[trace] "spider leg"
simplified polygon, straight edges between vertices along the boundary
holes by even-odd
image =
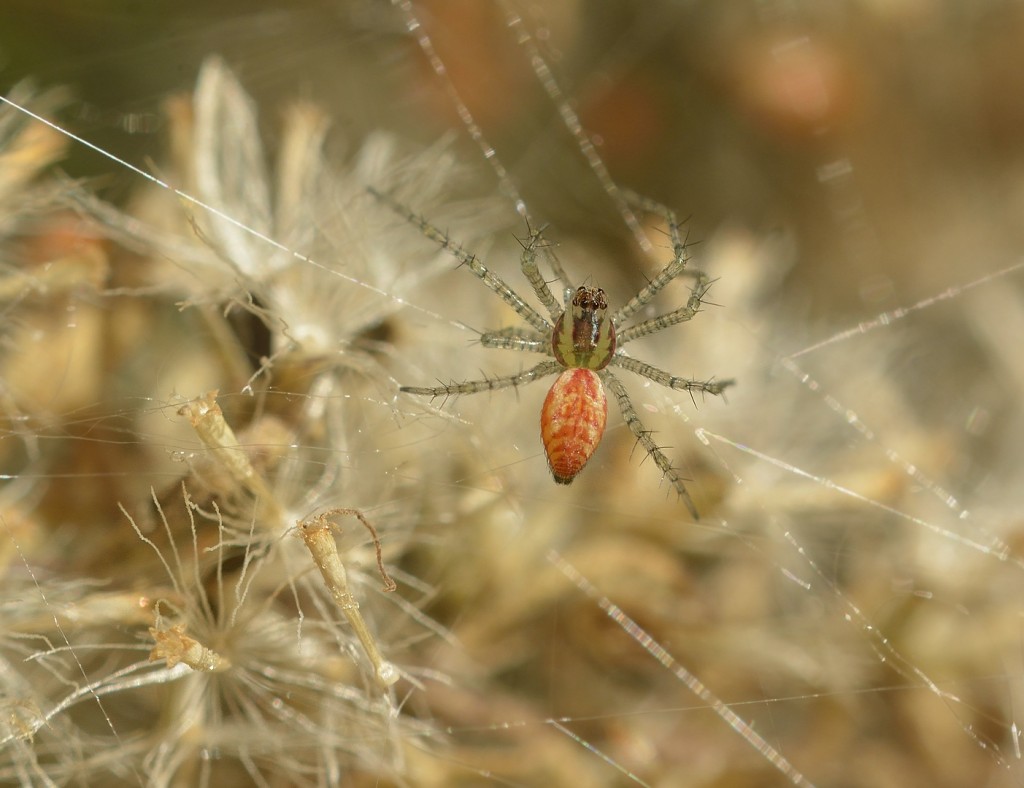
[[[700,310],[703,298],[710,286],[711,282],[703,272],[690,270],[685,272],[687,275],[696,277],[698,281],[696,286],[692,291],[686,305],[666,314],[660,315],[617,332],[616,337],[617,345],[621,346],[633,340],[659,331],[682,322],[692,319]]]
[[[698,521],[699,515],[695,505],[686,488],[679,472],[651,436],[651,432],[645,428],[636,411],[623,384],[607,368],[598,373],[606,386],[615,397],[623,418],[630,430],[668,480],[674,487],[694,519]]]
[[[516,374],[491,378],[486,378],[458,383],[454,382],[436,387],[419,387],[403,386],[399,388],[401,392],[434,397],[446,397],[496,390],[518,386],[563,370],[563,366],[554,360],[542,362],[525,371]]]
[[[551,344],[550,339],[528,329],[510,327],[499,330],[482,334],[480,340],[483,346],[489,348],[516,350],[551,354]]]
[[[681,236],[679,229],[679,223],[675,213],[666,206],[628,190],[623,190],[623,195],[627,201],[663,218],[667,223],[674,254],[673,260],[668,263],[662,271],[612,316],[613,325],[618,326],[644,306],[665,286],[684,271],[689,260],[686,250],[686,245]],[[703,293],[707,279],[705,275],[694,272],[698,279],[698,284],[695,292]]]
[[[704,394],[721,395],[726,388],[735,384],[735,380],[729,379],[718,381],[700,381],[672,375],[650,364],[617,352],[611,359],[610,364],[626,369],[671,389],[688,391],[692,396],[696,391]]]
[[[437,243],[440,247],[458,260],[534,328],[543,333],[550,332],[553,328],[541,315],[525,302],[496,274],[490,271],[477,257],[451,241],[448,235],[419,215],[372,187],[367,187],[370,194],[393,210],[397,214],[418,228],[423,235]]]
[[[563,310],[540,272],[536,259],[536,252],[538,248],[544,249],[549,263],[556,276],[565,286],[569,286],[564,272],[554,255],[543,241],[542,230],[535,231],[531,230],[529,240],[523,244],[523,253],[521,259],[521,268],[524,275],[530,283],[537,296],[547,309],[553,320],[557,320]]]

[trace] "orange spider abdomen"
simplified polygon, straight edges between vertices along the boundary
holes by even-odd
[[[555,481],[562,484],[569,484],[582,469],[595,451],[603,435],[607,418],[607,400],[600,377],[594,370],[583,368],[569,368],[560,374],[548,393],[541,411],[541,435],[550,468]]]

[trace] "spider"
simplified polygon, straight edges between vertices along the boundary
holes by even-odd
[[[687,269],[688,258],[676,216],[669,208],[629,191],[623,192],[631,203],[666,220],[675,255],[662,271],[610,317],[604,290],[583,285],[574,289],[553,254],[548,257],[554,275],[564,286],[564,304],[559,304],[540,272],[536,259],[543,235],[531,230],[521,258],[521,270],[551,317],[551,323],[473,255],[451,241],[448,235],[387,195],[371,188],[371,194],[413,225],[457,259],[525,320],[529,328],[510,327],[482,334],[480,341],[486,347],[542,353],[552,358],[517,374],[430,387],[401,386],[400,392],[433,397],[461,395],[514,387],[559,373],[544,402],[541,414],[541,436],[551,473],[558,484],[570,484],[590,459],[602,438],[607,418],[606,387],[613,395],[629,429],[673,486],[695,519],[700,517],[679,473],[643,425],[623,384],[609,367],[623,368],[671,389],[719,395],[735,381],[699,381],[675,376],[626,354],[621,347],[632,341],[694,318],[712,281],[701,271]],[[622,324],[652,300],[669,282],[684,273],[697,281],[685,306],[624,328]]]

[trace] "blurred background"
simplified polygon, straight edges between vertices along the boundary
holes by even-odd
[[[1022,683],[1020,494],[1024,231],[1024,13],[1017,3],[914,0],[695,2],[381,2],[64,3],[7,1],[0,30],[0,89],[51,93],[38,111],[115,156],[163,178],[316,262],[239,262],[281,251],[232,237],[190,206],[78,142],[40,150],[8,136],[9,151],[33,151],[39,174],[10,183],[4,239],[4,504],[8,597],[35,601],[9,611],[5,664],[32,660],[56,644],[118,653],[49,669],[54,686],[37,692],[9,680],[3,779],[12,784],[424,785],[949,786],[1024,784],[1018,736]],[[203,464],[206,445],[176,410],[213,387],[240,441],[293,520],[325,506],[361,506],[379,526],[403,602],[382,602],[365,541],[341,541],[362,556],[366,613],[386,655],[406,672],[396,689],[374,687],[356,645],[347,652],[360,669],[317,662],[295,687],[351,686],[345,737],[369,731],[358,748],[334,741],[309,698],[289,717],[239,712],[222,684],[188,685],[211,704],[200,720],[185,716],[181,674],[153,675],[158,691],[111,683],[109,709],[66,688],[99,685],[149,653],[153,612],[62,619],[66,606],[113,592],[156,598],[167,583],[116,507],[160,521],[147,498],[180,509],[181,480],[206,507],[246,497]],[[570,108],[614,181],[678,211],[696,264],[717,279],[697,319],[629,346],[630,353],[683,377],[738,379],[726,402],[691,399],[622,373],[641,417],[683,472],[703,518],[695,525],[610,407],[609,434],[585,473],[567,489],[551,483],[536,434],[544,383],[430,405],[396,388],[516,372],[533,360],[479,348],[478,332],[518,323],[495,296],[406,222],[368,200],[365,185],[392,191],[528,295],[517,267],[526,226],[507,194],[513,183],[574,281],[598,284],[620,305],[672,257],[660,218],[639,216],[653,249],[644,251],[562,120]],[[674,664],[656,660],[548,553],[554,548],[767,741],[761,752],[687,688]],[[288,743],[313,734],[320,746],[275,768],[271,741],[242,747],[247,725]],[[460,118],[455,91],[510,175],[502,182]],[[237,540],[228,573],[251,560],[277,561],[277,543]],[[314,579],[305,554],[265,570],[281,585]],[[17,275],[68,257],[79,261],[65,284]],[[159,549],[190,542],[189,524],[179,511]],[[644,317],[684,303],[686,283],[674,283]],[[437,57],[433,65],[409,28],[410,8]],[[117,745],[125,766],[96,761],[88,750]],[[267,170],[228,168],[235,149]],[[552,73],[546,86],[531,62],[532,45]],[[402,155],[373,153],[382,132]],[[205,589],[217,572],[196,551]],[[243,525],[264,515],[239,508],[231,515]],[[60,721],[69,727],[53,742],[41,732]],[[256,675],[285,664],[260,655]],[[253,596],[280,603],[271,581]]]

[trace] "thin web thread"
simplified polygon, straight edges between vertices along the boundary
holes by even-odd
[[[919,526],[945,539],[983,554],[992,556],[1000,561],[1007,561],[1024,569],[1024,559],[1013,557],[1009,546],[995,537],[987,544],[970,539],[936,524],[909,514],[836,483],[832,479],[820,476],[748,446],[704,429],[699,429],[696,436],[707,445],[711,439],[725,444],[798,477],[814,482],[822,487],[867,504],[884,512]]]
[[[736,732],[762,756],[791,781],[792,785],[807,786],[813,788],[813,784],[780,753],[727,705],[710,691],[700,680],[674,659],[668,651],[621,609],[600,591],[556,550],[548,552],[548,560],[593,601],[627,634],[671,673]]]
[[[506,24],[516,35],[517,41],[526,52],[535,75],[558,110],[563,123],[576,142],[578,148],[603,188],[615,205],[623,221],[632,233],[642,251],[649,253],[653,248],[634,212],[629,206],[620,188],[612,178],[606,164],[590,138],[584,130],[578,114],[572,107],[558,83],[521,16],[508,0],[502,0],[501,6],[506,16]]]

